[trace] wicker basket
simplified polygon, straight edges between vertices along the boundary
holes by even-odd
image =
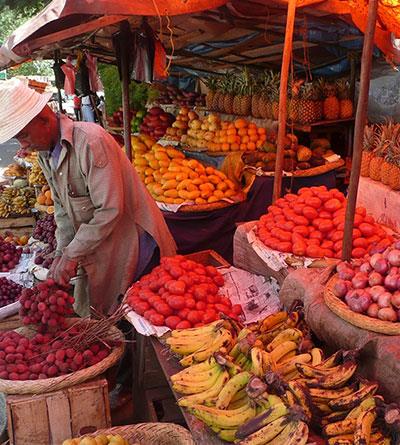
[[[340,160],[328,163],[325,164],[321,166],[315,167],[305,170],[296,170],[293,172],[293,176],[296,177],[308,177],[320,175],[328,172],[342,167],[345,165],[345,161],[341,158]]]
[[[81,370],[62,376],[52,378],[37,380],[16,381],[0,379],[0,393],[13,394],[39,394],[56,391],[61,389],[79,384],[91,379],[103,373],[114,365],[121,357],[124,351],[124,336],[116,327],[112,327],[109,332],[110,336],[113,340],[121,340],[121,344],[113,349],[107,357],[97,364]],[[33,330],[26,327],[18,329],[18,332],[24,335],[33,335]],[[77,319],[69,319],[69,325],[75,323]]]
[[[102,434],[119,434],[127,440],[128,440],[131,445],[135,444],[142,445],[195,445],[190,432],[181,426],[170,423],[145,423],[140,424],[116,427],[105,430],[100,430],[95,433]]]
[[[366,330],[388,335],[400,335],[400,323],[379,320],[365,315],[353,312],[344,302],[334,295],[333,288],[338,278],[335,274],[328,282],[324,291],[324,300],[329,309],[342,319],[353,325]]]

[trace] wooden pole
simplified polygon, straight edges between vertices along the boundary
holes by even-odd
[[[355,123],[352,164],[345,219],[344,236],[342,248],[342,259],[347,260],[351,259],[352,245],[352,237],[357,196],[361,165],[362,149],[365,123],[367,119],[370,76],[374,43],[374,38],[376,23],[378,4],[379,0],[369,0],[367,27],[365,31],[363,49],[361,61],[360,88],[356,114]]]
[[[276,156],[275,171],[273,193],[273,202],[280,198],[282,185],[282,177],[284,154],[284,141],[286,134],[287,108],[287,91],[289,71],[292,52],[292,45],[296,8],[296,0],[289,0],[287,16],[285,37],[280,80],[279,110],[278,121],[277,151]]]
[[[61,90],[58,86],[57,88],[58,98],[59,108],[59,112],[61,113],[63,112],[62,95]]]
[[[121,66],[122,88],[123,123],[123,130],[125,150],[130,161],[132,160],[131,143],[131,134],[130,111],[129,84],[130,84],[129,73],[129,49],[127,45],[130,24],[126,21],[123,21],[120,26],[120,48]]]

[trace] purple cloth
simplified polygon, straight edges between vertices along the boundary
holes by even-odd
[[[237,204],[227,208],[207,212],[191,213],[181,213],[163,212],[164,217],[178,247],[178,253],[185,254],[208,249],[213,249],[228,261],[232,263],[233,251],[233,237],[236,230],[236,223],[257,220],[265,213],[267,208],[272,203],[273,177],[256,177],[245,202]],[[325,185],[329,188],[336,188],[335,172],[328,172],[321,175],[302,178],[283,178],[283,194],[287,193],[290,186],[294,193],[302,187]]]
[[[153,257],[156,248],[158,247],[157,244],[153,238],[148,232],[144,231],[139,236],[139,256],[135,274],[134,282],[138,280],[144,273],[151,261]]]
[[[53,169],[56,169],[58,165],[59,158],[62,150],[62,146],[60,142],[59,141],[51,151],[50,155],[51,159],[51,162]]]

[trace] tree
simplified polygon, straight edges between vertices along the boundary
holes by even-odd
[[[0,43],[3,43],[13,31],[41,10],[47,2],[40,0],[28,2],[21,0],[0,0]],[[26,63],[15,69],[9,69],[7,73],[9,77],[17,75],[39,75],[48,76],[52,74],[51,62],[47,61],[36,61],[32,62]],[[12,8],[4,5],[7,3],[12,3]]]

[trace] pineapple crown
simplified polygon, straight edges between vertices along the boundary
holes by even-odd
[[[316,82],[306,82],[301,86],[300,91],[300,97],[304,100],[319,100],[321,96],[321,92],[320,85]]]
[[[217,90],[218,82],[219,79],[217,77],[212,76],[201,80],[205,83],[205,84],[209,90],[214,91],[216,91]]]
[[[338,93],[339,98],[343,100],[348,99],[350,99],[350,83],[348,79],[339,79],[336,81],[336,85]]]

